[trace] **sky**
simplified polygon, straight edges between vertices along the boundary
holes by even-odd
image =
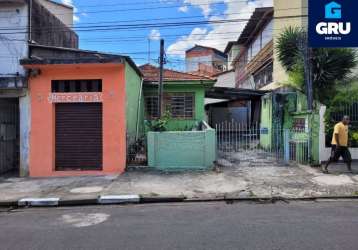
[[[56,0],[74,6],[74,19],[80,40],[80,49],[86,49],[128,55],[139,65],[147,63],[157,64],[159,53],[159,40],[164,38],[167,61],[166,68],[174,68],[180,70],[185,70],[185,64],[184,59],[185,51],[196,44],[214,47],[220,50],[224,50],[228,42],[237,40],[248,19],[256,7],[263,7],[272,6],[272,0],[131,0]],[[137,24],[142,27],[132,27]]]

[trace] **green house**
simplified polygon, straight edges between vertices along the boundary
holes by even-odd
[[[290,92],[275,92],[269,93],[262,97],[260,133],[260,146],[266,149],[271,149],[278,150],[280,147],[283,152],[286,143],[289,147],[289,157],[296,159],[308,158],[311,164],[319,164],[319,140],[320,118],[319,112],[320,106],[319,102],[314,102],[314,108],[311,112],[307,110],[307,98],[304,94],[297,90],[293,90]],[[308,147],[311,152],[307,152],[308,156],[304,156],[302,151],[308,151]],[[284,138],[284,130],[288,131],[288,138]]]
[[[205,89],[213,86],[215,82],[212,78],[166,69],[164,69],[163,76],[163,95],[162,112],[169,111],[171,118],[167,125],[167,130],[173,131],[178,130],[190,130],[202,121],[206,120],[204,105],[205,93]],[[154,120],[158,118],[158,90],[159,68],[149,64],[142,65],[144,66],[139,67],[144,77],[144,83],[143,88],[145,112],[144,119],[149,120]]]

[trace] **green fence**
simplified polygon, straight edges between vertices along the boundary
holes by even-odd
[[[148,165],[153,168],[166,171],[187,170],[206,170],[212,168],[216,159],[216,131],[204,122],[202,122],[198,131],[182,131],[160,132],[148,132],[147,138],[148,142],[147,146],[148,148]]]

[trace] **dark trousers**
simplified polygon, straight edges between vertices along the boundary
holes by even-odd
[[[342,157],[345,163],[351,163],[352,161],[351,154],[348,148],[348,147],[341,146],[337,147],[337,145],[332,145],[331,155],[330,160],[332,162],[336,162],[338,161],[340,157]]]

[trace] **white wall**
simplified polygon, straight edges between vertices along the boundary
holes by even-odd
[[[228,70],[230,70],[234,68],[234,67],[233,63],[235,59],[239,53],[240,52],[240,48],[239,45],[233,45],[231,49],[228,54],[228,61],[227,59],[228,65]]]
[[[19,65],[19,60],[27,56],[28,50],[27,41],[28,37],[27,36],[28,16],[27,5],[23,4],[12,4],[12,5],[0,3],[0,29],[2,29],[1,33],[17,33],[15,34],[0,34],[0,77],[4,77],[15,76],[18,72],[21,76],[25,76],[25,71],[22,66]]]
[[[198,67],[199,63],[201,63],[210,66],[212,65],[212,61],[213,59],[212,55],[208,55],[208,56],[189,57],[186,58],[186,71],[189,72],[197,71],[200,68]]]
[[[331,152],[331,148],[327,148],[325,145],[325,131],[324,116],[326,109],[326,107],[325,106],[321,106],[320,111],[320,130],[319,139],[320,143],[319,158],[320,162],[324,162],[328,160],[330,156]],[[353,160],[358,160],[358,148],[350,148],[350,150],[352,157]]]
[[[217,81],[215,84],[215,87],[222,87],[235,88],[235,72],[233,71],[229,71],[227,72],[222,74],[218,76]]]
[[[54,15],[66,25],[69,27],[72,27],[73,25],[73,8],[72,8],[69,6],[67,7],[61,4],[58,4],[48,0],[39,0],[40,3]]]

